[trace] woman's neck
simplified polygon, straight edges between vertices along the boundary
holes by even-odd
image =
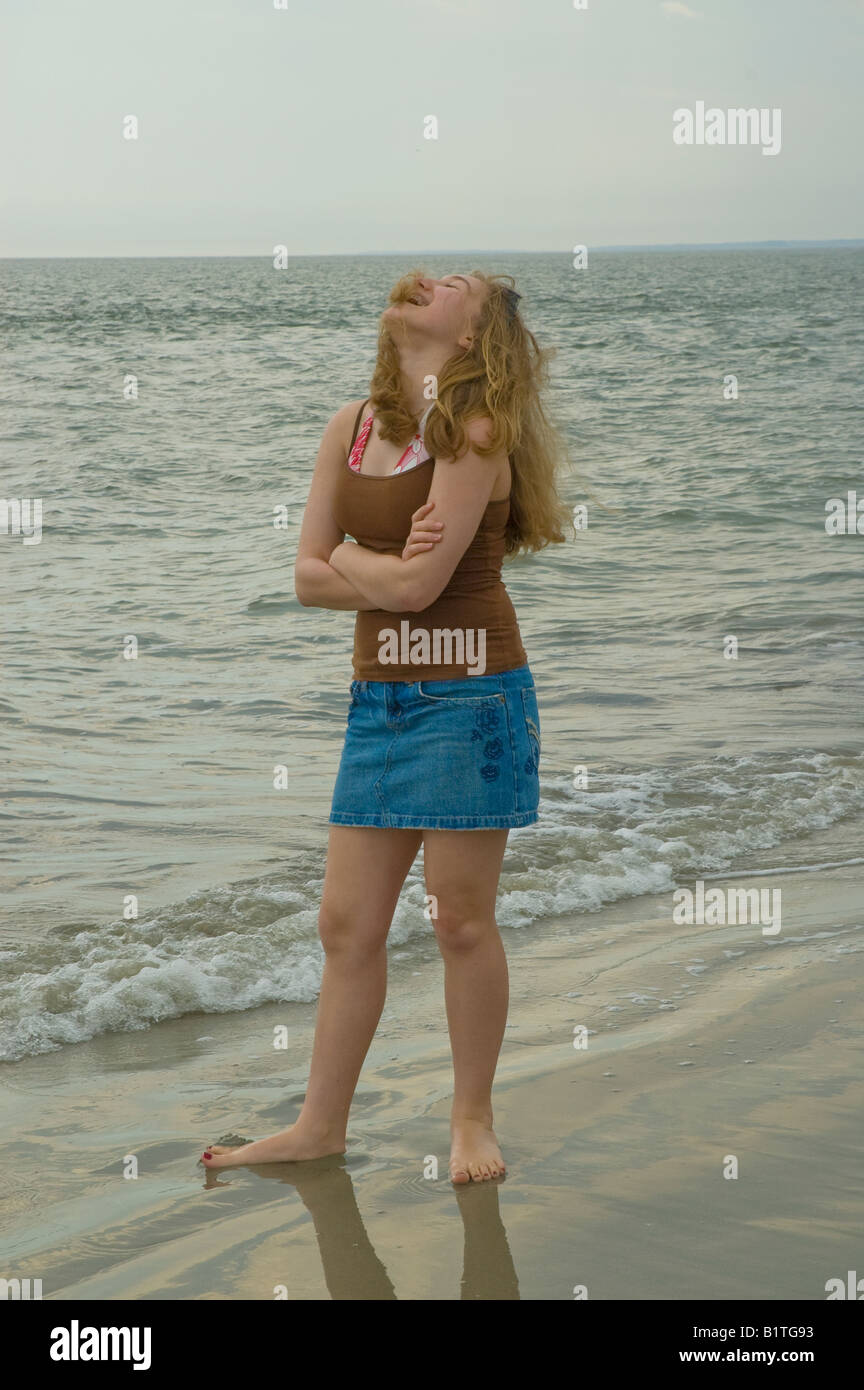
[[[444,366],[452,354],[443,349],[437,351],[426,344],[415,349],[407,345],[400,347],[399,352],[403,394],[406,404],[416,416],[421,417],[437,394],[437,380]],[[434,378],[434,390],[430,390],[430,377]]]

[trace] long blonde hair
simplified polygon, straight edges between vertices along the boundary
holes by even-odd
[[[565,525],[573,529],[569,511],[557,492],[557,479],[566,457],[564,441],[545,413],[541,395],[547,385],[550,350],[541,348],[519,315],[513,277],[472,272],[489,290],[475,322],[472,346],[451,356],[438,375],[436,400],[425,425],[424,440],[431,457],[460,458],[470,447],[465,426],[474,419],[488,417],[492,424],[488,443],[470,445],[481,456],[504,450],[510,458],[512,479],[505,552],[535,551],[566,540]],[[418,418],[407,405],[397,345],[386,322],[382,321],[379,331],[377,360],[370,387],[370,398],[381,438],[406,445],[417,428]],[[391,304],[402,301],[425,273],[419,269],[400,280],[391,293]]]

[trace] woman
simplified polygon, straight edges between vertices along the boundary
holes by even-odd
[[[289,1130],[243,1147],[243,1164],[308,1159],[345,1151],[348,1112],[361,1068],[382,1012],[386,989],[386,940],[400,890],[422,842],[428,908],[445,965],[445,998],[454,1069],[450,1174],[455,1183],[493,1179],[506,1171],[493,1127],[491,1091],[508,1009],[508,970],[495,918],[496,891],[509,828],[537,821],[540,732],[534,683],[500,571],[503,555],[563,541],[567,513],[554,484],[560,444],[539,403],[546,358],[521,320],[510,276],[450,275],[437,280],[414,271],[396,285],[381,320],[378,356],[369,401],[353,401],[335,413],[324,431],[302,525],[295,571],[296,595],[305,606],[356,610],[352,696],[343,754],[332,803],[328,854],[319,923],[325,958],[309,1083],[301,1114]],[[207,1167],[231,1166],[241,1158],[232,1148],[214,1146],[203,1155]]]

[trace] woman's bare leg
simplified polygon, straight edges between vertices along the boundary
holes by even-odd
[[[422,831],[331,826],[319,925],[325,957],[309,1080],[303,1107],[294,1125],[277,1135],[239,1148],[212,1146],[203,1160],[207,1167],[313,1158],[344,1151],[348,1114],[360,1072],[381,1015],[386,994],[386,939],[402,885],[420,846]]]
[[[506,1169],[494,1134],[491,1091],[507,1018],[509,986],[506,958],[495,918],[497,889],[508,831],[428,831],[423,831],[426,892],[437,899],[436,935],[445,966],[445,998],[454,1069],[454,1094],[451,1121],[452,1145],[450,1171],[452,1181],[486,1180],[501,1175]]]

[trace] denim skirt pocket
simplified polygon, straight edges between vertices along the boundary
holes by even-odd
[[[526,772],[534,776],[539,776],[539,765],[541,749],[541,738],[539,714],[536,692],[533,687],[522,687],[521,693],[523,717],[530,751],[530,756],[526,763]],[[528,760],[532,765],[530,769],[527,765]]]
[[[492,701],[503,703],[505,698],[500,678],[495,676],[485,677],[480,676],[460,680],[422,681],[417,684],[418,699],[427,701],[465,704]]]

